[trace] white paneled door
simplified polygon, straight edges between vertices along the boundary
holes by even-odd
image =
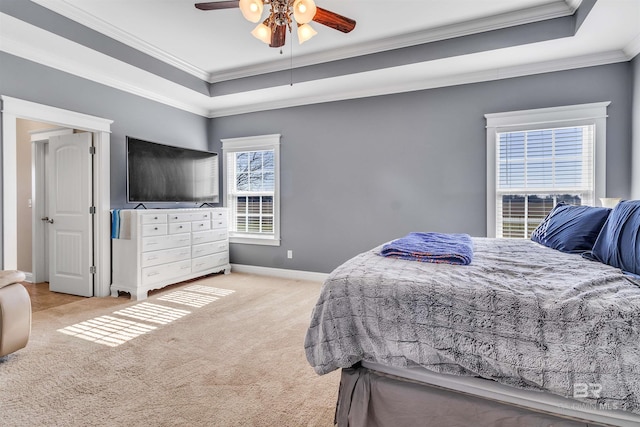
[[[84,296],[93,296],[93,285],[92,216],[89,209],[92,204],[91,156],[92,134],[88,132],[53,137],[49,139],[49,167],[47,171],[48,201],[47,217],[43,218],[49,228],[49,287],[51,291]]]

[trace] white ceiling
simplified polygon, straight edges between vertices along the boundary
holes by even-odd
[[[196,9],[192,0],[33,0],[39,4],[206,81],[216,82],[371,53],[557,17],[572,15],[581,0],[316,0],[318,6],[357,20],[354,32],[344,34],[312,22],[319,35],[300,46],[291,34],[282,50],[271,48],[252,37],[250,32],[255,25],[245,20],[238,9],[203,11]],[[209,117],[214,117],[264,109],[413,90],[629,60],[640,52],[640,0],[598,0],[575,36],[470,54],[339,76],[212,97],[192,90],[70,41],[7,15],[0,13],[0,49],[78,75]],[[65,52],[64,58],[56,57],[55,52]]]
[[[280,49],[269,48],[249,34],[256,25],[244,19],[239,9],[201,11],[194,7],[195,0],[76,0],[54,1],[37,1],[81,22],[87,23],[105,33],[121,34],[142,44],[146,44],[210,75],[216,80],[215,75],[281,59]],[[549,4],[548,0],[316,0],[319,6],[356,20],[356,29],[347,35],[316,23],[310,23],[318,32],[317,36],[303,45],[299,45],[295,36],[292,44],[290,33],[283,54],[288,61],[291,48],[294,56],[311,55],[344,49],[407,34],[513,11]],[[569,9],[564,2],[560,2],[564,8]]]

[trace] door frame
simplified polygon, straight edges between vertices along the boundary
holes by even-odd
[[[94,262],[96,269],[94,284],[94,296],[110,296],[111,266],[110,241],[110,137],[112,120],[102,118],[10,97],[5,95],[0,95],[3,104],[2,115],[2,149],[3,167],[2,178],[3,190],[2,210],[3,214],[2,269],[17,269],[17,203],[16,122],[18,118],[48,123],[59,126],[92,132],[95,146],[93,191],[96,211],[94,218]]]

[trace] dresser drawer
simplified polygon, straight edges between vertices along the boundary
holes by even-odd
[[[185,247],[147,252],[141,253],[141,267],[148,267],[163,264],[190,259],[191,257],[191,250],[189,246],[185,246]]]
[[[227,265],[229,261],[228,253],[222,253],[209,255],[202,257],[192,259],[192,267],[191,265],[192,272],[202,271],[221,266]]]
[[[215,210],[211,212],[211,218],[212,220],[224,218],[225,219],[228,217],[227,212],[223,210]]]
[[[227,216],[225,215],[221,215],[223,216],[213,218],[212,221],[212,229],[227,229]]]
[[[192,235],[192,243],[197,244],[216,241],[222,240],[226,240],[228,236],[227,229],[223,230],[212,230],[201,232],[194,232]]]
[[[212,230],[213,232],[213,237],[214,241],[227,240],[228,238],[228,230],[226,229],[218,229],[216,230]]]
[[[203,212],[199,212],[191,213],[190,221],[210,221],[211,219],[211,213],[210,211],[207,211]]]
[[[143,285],[148,285],[153,283],[167,280],[187,274],[191,272],[191,268],[192,260],[181,261],[172,263],[159,265],[142,269],[142,275],[141,280]]]
[[[191,235],[187,232],[182,234],[178,234],[159,236],[146,237],[142,239],[141,249],[143,252],[174,248],[185,246],[189,246],[191,243]]]
[[[209,220],[203,220],[201,221],[196,221],[192,222],[192,230],[193,232],[197,232],[211,229],[211,221]]]
[[[169,234],[174,234],[190,232],[192,223],[190,222],[178,222],[174,223],[170,222],[168,226]]]
[[[148,236],[153,236],[166,235],[167,233],[167,224],[153,224],[149,225],[143,225],[142,228],[142,235],[143,237]]]
[[[195,245],[192,248],[192,257],[194,258],[212,254],[227,251],[228,249],[228,241],[215,241],[207,243]]]
[[[192,220],[191,215],[191,213],[173,213],[168,215],[168,221],[169,223],[180,222],[189,222]]]
[[[142,224],[155,224],[166,223],[167,221],[167,215],[165,214],[142,214],[144,215],[140,215],[140,220]]]

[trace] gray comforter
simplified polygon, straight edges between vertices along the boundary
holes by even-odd
[[[474,238],[474,261],[468,266],[426,263],[380,257],[379,247],[354,257],[333,271],[325,283],[313,312],[305,343],[307,359],[319,375],[350,366],[361,360],[380,363],[395,367],[421,366],[439,373],[479,376],[520,388],[546,390],[559,395],[578,398],[606,409],[619,409],[640,413],[640,282],[622,274],[621,270],[571,254],[565,254],[527,240]]]

